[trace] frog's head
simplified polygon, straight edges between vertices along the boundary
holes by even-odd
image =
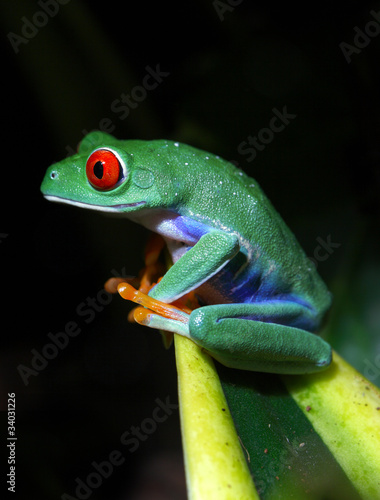
[[[41,191],[48,200],[70,204],[91,209],[114,213],[128,213],[144,208],[159,206],[161,202],[160,197],[155,188],[155,176],[151,169],[145,167],[140,160],[141,141],[119,141],[110,135],[100,132],[92,132],[83,139],[78,149],[77,154],[51,166],[46,173],[41,186]]]

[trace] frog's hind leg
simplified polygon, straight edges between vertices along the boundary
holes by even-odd
[[[293,302],[277,301],[263,303],[245,304],[221,304],[202,307],[192,312],[189,323],[190,338],[206,350],[216,359],[226,366],[246,370],[288,374],[306,373],[319,371],[327,367],[331,361],[331,347],[322,339],[315,334],[300,327],[302,323],[301,318],[306,318],[305,323],[312,323],[312,313],[303,306]]]

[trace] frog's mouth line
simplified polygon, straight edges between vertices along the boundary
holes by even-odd
[[[142,201],[128,204],[104,205],[98,205],[80,202],[55,196],[49,195],[44,195],[44,198],[50,201],[68,204],[82,208],[101,211],[104,212],[110,212],[119,213],[119,212],[129,208],[134,208],[145,205],[147,201]]]

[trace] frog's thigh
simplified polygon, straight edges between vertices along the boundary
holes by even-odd
[[[331,348],[325,341],[316,335],[305,330],[284,324],[276,324],[272,304],[230,304],[206,306],[193,311],[190,317],[189,328],[191,339],[205,349],[216,359],[224,365],[234,368],[256,371],[293,374],[315,372],[325,368],[331,363]],[[293,317],[297,308],[303,308],[293,303],[284,303],[278,319],[283,323]],[[290,310],[289,315],[286,319],[286,309]]]

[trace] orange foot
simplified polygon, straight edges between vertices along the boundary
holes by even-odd
[[[171,321],[182,323],[184,325],[188,323],[188,317],[192,310],[199,306],[197,301],[193,292],[181,298],[172,304],[167,304],[152,298],[147,295],[150,289],[156,285],[155,281],[160,282],[158,276],[164,272],[164,268],[159,261],[160,254],[164,245],[163,239],[157,235],[153,235],[148,242],[145,252],[145,267],[139,275],[139,277],[127,278],[110,278],[105,284],[105,289],[110,293],[114,293],[118,292],[124,299],[132,301],[140,305],[128,314],[128,320],[132,322],[135,321],[143,325],[155,328],[162,328],[161,332],[165,347],[169,347],[173,338],[173,332],[164,330],[166,326],[175,324]]]

